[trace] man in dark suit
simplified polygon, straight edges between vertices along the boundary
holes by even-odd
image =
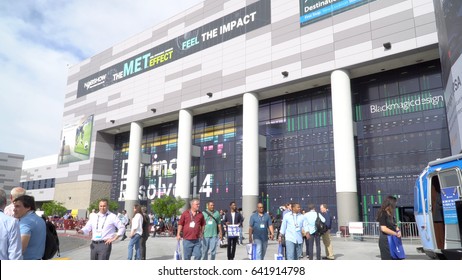
[[[230,203],[230,210],[227,214],[226,212],[224,221],[227,227],[227,235],[228,241],[227,252],[227,256],[228,260],[233,260],[235,256],[236,246],[238,241],[239,235],[239,231],[241,228],[243,221],[243,217],[236,209],[236,204],[234,201]]]

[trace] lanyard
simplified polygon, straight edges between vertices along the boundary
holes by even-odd
[[[260,223],[264,223],[263,222],[264,215],[260,215],[262,216],[258,215],[260,220]]]
[[[193,221],[194,221],[195,214],[194,216],[192,213],[192,211],[190,211],[190,220]],[[197,216],[197,211],[196,214]]]
[[[294,223],[295,227],[298,227],[297,218],[296,218],[298,214],[294,215],[293,214]]]
[[[108,215],[107,212],[104,216],[105,218],[101,227],[101,231],[104,227],[104,225],[106,221]],[[96,228],[96,230],[98,230],[99,220],[100,216],[98,215],[97,223]]]

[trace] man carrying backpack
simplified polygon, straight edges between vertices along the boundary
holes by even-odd
[[[13,202],[14,204],[14,216],[19,220],[22,248],[23,260],[41,260],[43,257],[45,249],[46,235],[46,222],[39,216],[35,214],[36,206],[34,197],[27,195],[17,197]]]
[[[325,219],[325,223],[328,230],[324,233],[321,236],[323,243],[325,247],[326,254],[326,258],[329,260],[333,260],[335,259],[333,251],[333,247],[331,242],[330,231],[332,224],[332,218],[326,204],[321,204],[320,206],[320,210],[321,214]]]
[[[321,222],[325,223],[325,218],[317,212],[316,212],[314,204],[309,204],[308,207],[309,213],[308,211],[305,215],[308,224],[308,228],[309,238],[307,237],[308,241],[307,256],[310,260],[314,259],[313,253],[314,249],[314,243],[316,243],[316,259],[321,260],[320,234],[319,232],[318,234],[318,229],[316,226],[316,220],[319,218]]]

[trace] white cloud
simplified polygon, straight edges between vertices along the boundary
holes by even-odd
[[[0,62],[3,71],[0,77],[0,151],[25,155],[27,160],[58,153],[59,147],[68,66],[75,64],[133,36],[203,1],[204,0],[176,0],[172,2],[156,0],[132,1],[118,0],[96,1],[90,0],[58,1],[39,0],[35,1],[0,1]]]

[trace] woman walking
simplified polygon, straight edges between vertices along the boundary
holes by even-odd
[[[388,235],[396,236],[401,239],[401,232],[397,226],[395,217],[394,217],[397,201],[396,197],[388,196],[383,202],[380,210],[377,217],[377,222],[379,222],[380,231],[379,242],[380,255],[382,260],[392,260],[388,239]]]
[[[143,232],[143,217],[141,213],[141,207],[138,203],[134,207],[134,214],[132,219],[131,220],[131,229],[129,237],[131,238],[129,243],[128,246],[128,260],[131,260],[133,256],[133,247],[135,247],[135,260],[139,260],[141,259],[140,248],[140,242],[141,236]]]

